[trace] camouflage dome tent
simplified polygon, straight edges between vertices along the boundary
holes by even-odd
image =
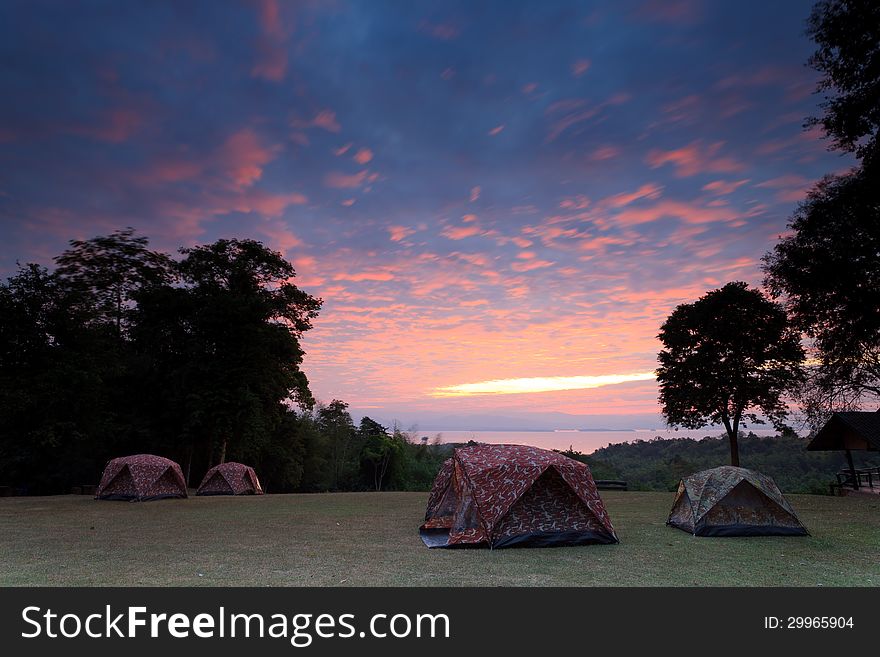
[[[173,461],[162,457],[146,454],[141,454],[113,459],[105,467],[95,498],[101,500],[116,500],[145,501],[166,498],[187,498],[185,481],[180,466]]]
[[[203,479],[197,491],[196,495],[246,495],[251,494],[262,495],[263,491],[258,478],[253,468],[237,462],[226,462],[210,469]]]
[[[667,524],[699,536],[757,536],[780,535],[809,535],[797,517],[793,509],[771,478],[747,469],[730,466],[724,466],[699,472],[681,480]]]
[[[515,445],[477,445],[454,449],[452,457],[444,463],[434,482],[420,534],[427,547],[488,546],[493,548],[512,547],[536,547],[619,542],[587,466],[560,454],[531,447]]]

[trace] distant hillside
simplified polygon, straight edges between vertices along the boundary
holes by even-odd
[[[589,464],[595,479],[626,479],[631,490],[673,491],[682,477],[703,469],[729,464],[729,444],[726,437],[697,440],[689,438],[666,439],[659,438],[609,445],[590,454],[565,453]],[[835,473],[846,467],[844,452],[806,452],[807,440],[796,436],[776,437],[760,437],[751,433],[739,439],[741,466],[772,476],[784,492],[799,493],[829,494],[829,483],[835,480]],[[856,466],[880,465],[880,455],[864,452],[852,452]]]

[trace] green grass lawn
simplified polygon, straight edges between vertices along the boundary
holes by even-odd
[[[353,493],[248,497],[200,497],[144,503],[98,502],[86,496],[0,499],[0,585],[213,585],[423,586],[570,585],[658,585],[785,586],[880,585],[880,500],[795,495],[788,497],[813,535],[807,537],[697,538],[663,525],[673,496],[667,493],[609,492],[602,494],[622,543],[568,548],[488,550],[427,550],[417,535],[427,496],[423,493]]]

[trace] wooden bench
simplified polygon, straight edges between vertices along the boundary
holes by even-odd
[[[851,470],[842,470],[836,474],[836,482],[830,484],[831,495],[834,495],[844,489],[858,490],[866,487],[872,489],[875,487],[875,480],[880,487],[880,467],[869,467],[871,468],[855,469],[855,479]]]

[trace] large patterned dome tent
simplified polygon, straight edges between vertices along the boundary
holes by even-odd
[[[559,454],[528,446],[479,444],[455,449],[452,457],[444,463],[434,482],[420,534],[427,547],[484,546],[495,548],[519,546],[535,547],[619,542],[587,465]]]
[[[807,531],[771,477],[747,469],[730,466],[723,466],[693,474],[681,481],[667,523],[697,536],[756,536],[779,535],[808,535]]]
[[[210,469],[206,474],[197,490],[197,495],[247,495],[251,494],[262,495],[263,490],[253,468],[237,462],[226,462]]]
[[[145,501],[166,498],[187,498],[185,481],[180,466],[175,462],[162,457],[146,454],[141,454],[113,459],[106,466],[96,493],[95,499],[104,500],[116,500]]]

